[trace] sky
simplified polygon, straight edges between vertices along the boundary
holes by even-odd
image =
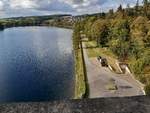
[[[110,9],[115,9],[121,4],[122,4],[124,8],[129,2],[130,6],[134,6],[135,5],[137,0],[0,0],[0,18],[12,17],[25,16],[30,16],[43,15],[62,14],[71,14],[75,15],[86,14],[96,13],[104,11],[108,11]],[[142,0],[139,0],[140,3],[142,3]]]

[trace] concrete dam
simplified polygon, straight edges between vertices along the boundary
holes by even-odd
[[[118,98],[120,97],[114,98],[103,98],[91,99],[73,100],[51,101],[53,102],[38,102],[20,103],[1,103],[0,106],[0,113],[150,113],[150,97],[146,96],[139,96],[137,97],[128,97]]]

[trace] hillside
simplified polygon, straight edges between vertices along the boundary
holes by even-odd
[[[72,16],[70,15],[47,15],[45,16],[34,16],[24,17],[20,17],[6,18],[0,19],[0,28],[2,29],[10,27],[25,26],[35,26],[46,25],[46,26],[54,24],[56,26],[58,26],[64,24],[65,21],[66,24],[70,24],[68,26],[70,25],[71,26],[72,26],[71,23],[69,23],[69,21]]]

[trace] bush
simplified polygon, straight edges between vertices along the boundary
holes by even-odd
[[[141,57],[142,58],[138,58],[140,59],[134,61],[130,64],[131,68],[136,75],[138,75],[144,73],[144,68],[148,66],[150,66],[150,53],[147,49],[147,51],[145,51]]]
[[[144,89],[146,93],[146,95],[150,96],[150,83],[148,83],[145,87]]]

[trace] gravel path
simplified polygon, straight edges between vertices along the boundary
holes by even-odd
[[[89,87],[89,98],[106,97],[118,97],[131,96],[144,95],[141,84],[140,84],[129,74],[116,74],[112,72],[107,68],[105,67],[101,67],[101,65],[96,58],[89,59],[87,55],[87,52],[85,48],[85,46],[83,43],[83,49],[84,57],[86,65],[87,75]]]

